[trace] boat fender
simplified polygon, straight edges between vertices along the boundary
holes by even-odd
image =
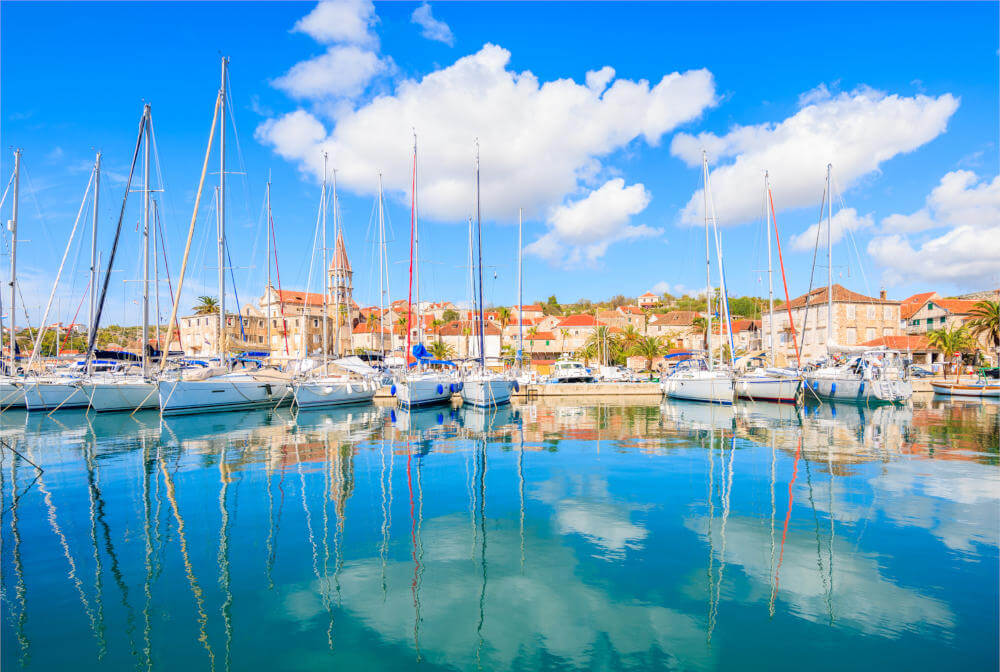
[[[456,387],[454,383],[450,383],[452,384],[449,384],[449,390],[453,395],[456,391]]]
[[[863,397],[864,396],[865,386],[865,382],[861,381],[859,388],[859,397]]]
[[[396,414],[394,409],[390,410],[390,419],[392,423],[395,423],[397,419]]]
[[[519,392],[519,385],[518,381],[515,380],[513,383],[513,388],[515,392]]]
[[[459,382],[458,387],[459,391],[465,390],[464,389],[464,380],[463,382]]]
[[[443,425],[444,421],[444,417],[442,413],[438,413],[436,417],[437,424],[439,425]]]
[[[390,388],[390,394],[391,396],[395,396],[397,391],[396,385],[392,384]]]
[[[437,394],[443,394],[444,389],[442,384],[439,383],[437,386]]]
[[[831,387],[830,394],[832,396],[835,394],[836,390],[836,383],[831,383]]]

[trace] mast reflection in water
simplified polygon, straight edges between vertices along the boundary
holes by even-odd
[[[0,561],[3,669],[326,669],[336,664],[366,669],[448,669],[791,668],[806,660],[819,669],[867,668],[889,658],[896,666],[993,668],[998,657],[997,630],[1000,405],[920,399],[904,407],[745,405],[726,407],[671,402],[626,405],[564,398],[539,400],[496,409],[438,408],[408,412],[373,406],[293,413],[286,409],[167,418],[148,413],[91,416],[73,411],[47,417],[7,411],[0,418]]]

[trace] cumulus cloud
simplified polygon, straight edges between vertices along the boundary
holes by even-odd
[[[1000,175],[990,181],[982,180],[972,171],[959,170],[947,173],[927,197],[923,208],[911,214],[893,214],[882,220],[882,234],[869,242],[868,253],[884,270],[884,279],[887,284],[899,284],[912,280],[948,282],[959,286],[978,287],[995,284],[1000,273]]]
[[[569,202],[553,209],[548,219],[550,230],[525,248],[525,252],[539,256],[555,263],[574,265],[584,262],[592,263],[602,256],[611,242],[663,234],[662,230],[643,225],[629,225],[630,218],[645,209],[651,197],[643,184],[626,186],[623,178],[614,178],[579,200]]]
[[[874,223],[872,215],[859,215],[855,208],[845,208],[838,211],[832,218],[832,226],[830,226],[830,237],[834,246],[842,240],[846,232],[851,232],[871,227]],[[827,222],[825,218],[820,223],[811,225],[805,231],[791,237],[791,247],[798,251],[812,251],[817,243],[817,229],[821,230],[818,242],[820,249],[827,249]]]
[[[376,53],[351,45],[332,46],[322,55],[296,64],[284,75],[273,81],[274,86],[299,99],[352,98],[360,94],[372,79],[391,70],[391,61],[379,57]]]
[[[892,95],[866,88],[833,95],[822,85],[800,98],[802,108],[782,122],[733,127],[725,136],[703,133],[696,136],[682,133],[674,137],[670,152],[692,166],[701,165],[703,148],[717,167],[711,172],[712,192],[721,224],[737,224],[759,218],[763,172],[769,170],[777,208],[784,210],[817,204],[821,201],[826,165],[832,162],[836,179],[845,190],[863,177],[879,170],[881,164],[897,155],[913,151],[942,134],[960,101],[948,93],[937,97],[922,95],[910,97]],[[703,221],[702,193],[699,188],[691,197],[681,214],[681,223],[695,224]]]
[[[377,20],[372,0],[326,0],[321,2],[307,15],[295,23],[293,31],[304,33],[321,43],[345,43],[366,46],[375,46],[379,41],[372,29]]]
[[[424,3],[415,9],[411,16],[411,21],[419,25],[422,29],[421,33],[423,37],[434,41],[438,41],[453,47],[454,41],[454,36],[449,26],[445,23],[433,17],[430,5]]]
[[[614,78],[610,67],[586,74],[587,86],[566,78],[544,82],[528,71],[516,72],[508,68],[511,52],[491,44],[421,78],[398,81],[393,91],[350,110],[340,109],[329,128],[311,112],[300,110],[266,121],[257,129],[256,138],[287,159],[297,162],[303,171],[319,178],[322,172],[321,150],[328,151],[337,168],[340,184],[356,194],[374,194],[378,172],[382,171],[385,188],[408,199],[414,129],[419,137],[420,214],[439,220],[464,220],[474,205],[474,141],[479,138],[482,160],[482,203],[486,218],[513,221],[520,206],[528,218],[548,218],[556,236],[582,248],[581,256],[600,256],[604,250],[593,230],[614,240],[650,234],[652,229],[628,226],[619,214],[611,227],[595,222],[574,230],[564,202],[602,184],[603,158],[639,139],[651,145],[659,144],[664,134],[697,117],[716,101],[713,77],[706,69],[667,74],[657,83]],[[625,189],[623,181],[617,189],[629,202],[625,212],[641,212],[649,196],[640,184]]]

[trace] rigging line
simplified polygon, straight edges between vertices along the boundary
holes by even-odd
[[[814,284],[816,264],[819,246],[820,234],[822,228],[823,218],[823,211],[826,204],[826,200],[828,196],[826,187],[824,187],[823,197],[821,201],[820,215],[816,231],[816,239],[814,245],[814,251],[810,276],[809,288],[806,294],[805,311],[803,319],[802,337],[800,343],[799,350],[803,350],[805,345],[806,331],[808,327],[808,320],[810,309],[814,303],[812,300],[812,292]],[[832,288],[828,288],[828,291],[832,292]]]
[[[284,302],[281,287],[280,269],[278,263],[278,258],[276,240],[273,223],[273,215],[270,211],[268,214],[268,226],[272,244],[271,246],[274,259],[275,271],[276,279],[278,287],[279,307],[279,314],[282,321],[282,332],[285,348],[286,357],[290,354],[289,349],[288,339],[287,320],[284,313]]]
[[[224,239],[223,244],[225,249],[231,277],[233,284],[233,291],[237,309],[237,314],[241,335],[244,341],[248,340],[244,329],[244,324],[239,301],[236,285],[235,276],[228,243],[228,235]]]
[[[22,159],[21,164],[21,168],[27,178],[28,192],[31,197],[40,221],[42,224],[42,232],[46,239],[48,245],[48,249],[56,249],[51,234],[48,223],[42,211],[27,167]]]
[[[249,187],[246,175],[247,171],[239,140],[238,130],[235,118],[235,112],[232,103],[232,99],[231,79],[227,76],[225,80],[226,91],[225,102],[225,106],[229,113],[230,119],[232,123],[233,133],[233,138],[236,144],[237,154],[242,180],[244,195],[244,206],[246,214],[249,215],[250,210],[249,205]]]
[[[2,210],[3,204],[5,201],[8,194],[9,190],[13,183],[14,177],[14,173],[12,172],[11,176],[5,189],[2,197],[0,197],[0,210]]]
[[[801,369],[801,365],[800,354],[794,324],[790,302],[780,243],[773,200],[773,196],[769,187],[768,195],[775,237],[785,296],[785,303],[788,313],[793,345],[795,353],[798,368]]]
[[[162,253],[164,268],[168,285],[169,296],[173,296],[173,290],[168,261],[168,257],[164,239],[163,230],[159,216],[159,207],[154,207],[155,224],[156,228],[159,233],[158,237]],[[177,321],[175,318],[174,323],[179,335],[180,328]],[[169,343],[165,343],[163,347],[169,352]],[[159,319],[159,315],[156,317]]]

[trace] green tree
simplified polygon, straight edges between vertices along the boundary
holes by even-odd
[[[446,322],[451,322],[459,320],[460,317],[458,311],[451,309],[446,309],[442,315],[442,319]]]
[[[430,326],[434,334],[440,339],[440,328],[446,324],[445,320],[437,319],[433,319],[430,324]]]
[[[965,326],[957,326],[928,332],[927,336],[929,344],[941,352],[946,362],[950,362],[955,355],[961,354],[975,349],[975,341],[969,334]],[[961,366],[957,366],[956,371],[956,382],[961,377]]]
[[[631,349],[630,354],[644,357],[646,361],[646,370],[650,370],[652,366],[652,360],[666,353],[670,348],[669,342],[662,337],[649,337],[648,336],[640,339]]]
[[[589,337],[586,343],[587,346],[593,345],[598,359],[603,363],[611,364],[620,363],[622,352],[620,339],[610,332],[610,328],[606,326],[598,326]]]
[[[701,336],[703,341],[707,341],[708,325],[708,321],[705,317],[697,316],[692,321],[691,333]]]
[[[506,307],[502,307],[497,310],[497,316],[500,327],[500,344],[502,350],[503,344],[503,335],[504,331],[511,322],[512,320],[512,315],[510,309]]]
[[[562,311],[561,307],[555,295],[551,295],[543,306],[543,314],[548,315],[561,315]]]
[[[454,349],[449,345],[440,340],[438,340],[431,343],[428,351],[435,359],[446,360],[453,358],[455,354]]]
[[[992,346],[997,357],[997,365],[1000,366],[1000,301],[983,300],[976,303],[970,311],[972,318],[966,324],[971,335],[977,338],[983,338],[988,345]]]
[[[194,308],[195,315],[203,315],[218,314],[218,300],[210,296],[200,296]]]
[[[627,352],[631,350],[634,345],[642,338],[642,336],[633,324],[628,324],[623,330],[619,338],[623,350]]]
[[[598,358],[598,345],[594,342],[589,342],[577,351],[576,356],[584,360],[584,365],[589,367],[590,360]]]

